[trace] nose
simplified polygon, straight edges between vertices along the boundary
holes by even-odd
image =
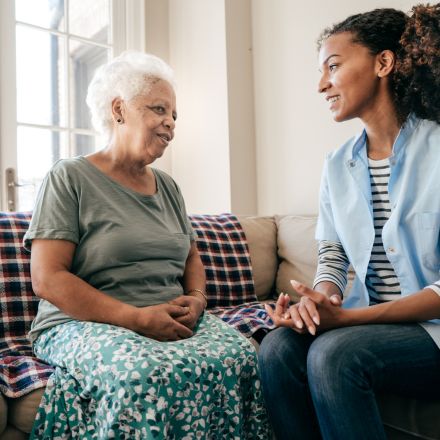
[[[163,125],[167,128],[171,130],[174,130],[175,126],[175,121],[173,117],[167,115],[164,119],[163,121]]]
[[[324,93],[330,86],[331,85],[326,72],[324,72],[321,76],[321,77],[318,84],[318,93]]]

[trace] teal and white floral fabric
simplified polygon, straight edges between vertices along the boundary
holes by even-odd
[[[193,337],[175,342],[159,342],[142,336],[126,329],[106,324],[72,321],[57,326],[43,332],[35,343],[34,348],[38,357],[56,367],[55,372],[50,379],[38,411],[31,439],[130,439],[271,439],[262,397],[255,350],[250,342],[232,328],[217,318],[205,313],[199,322]]]

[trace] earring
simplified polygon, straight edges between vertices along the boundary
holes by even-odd
[[[122,118],[119,118],[115,121],[119,124],[123,124],[124,122]]]

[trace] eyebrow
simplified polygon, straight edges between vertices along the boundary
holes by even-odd
[[[323,61],[322,65],[323,65],[327,64],[329,60],[333,57],[340,57],[341,55],[335,53],[330,55]],[[321,69],[317,69],[320,71],[321,73]]]

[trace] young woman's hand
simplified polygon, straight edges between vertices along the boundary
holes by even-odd
[[[315,335],[318,327],[323,328],[321,313],[324,313],[326,324],[325,329],[329,325],[328,318],[329,313],[325,308],[330,306],[330,315],[334,316],[335,308],[339,309],[342,304],[340,296],[336,294],[329,297],[323,293],[311,289],[293,280],[292,285],[298,293],[302,296],[299,302],[290,306],[290,297],[286,294],[280,294],[274,311],[269,306],[265,306],[266,310],[276,326],[288,327],[301,334],[308,333]]]
[[[176,318],[176,321],[192,330],[195,326],[199,318],[203,312],[205,308],[205,304],[204,300],[196,296],[182,295],[173,300],[168,303],[184,307],[189,309],[189,312],[185,315]]]
[[[189,307],[175,304],[166,303],[147,307],[137,308],[135,314],[131,328],[138,333],[159,341],[172,341],[189,338],[193,333],[191,329],[177,321],[189,316],[191,312]]]
[[[338,327],[340,323],[340,318],[343,311],[341,298],[338,294],[334,294],[329,297],[325,294],[312,289],[292,279],[291,283],[297,293],[301,295],[300,301],[289,309],[289,313],[291,318],[297,327],[299,326],[301,330],[307,330],[310,334],[315,335],[318,328],[323,329]]]

